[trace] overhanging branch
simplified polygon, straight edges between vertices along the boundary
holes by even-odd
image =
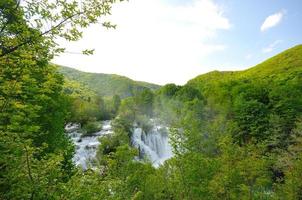
[[[32,37],[30,37],[23,42],[15,46],[5,50],[0,54],[0,57],[3,57],[15,51],[21,47],[31,43],[34,42],[34,38]],[[48,30],[38,35],[38,37],[41,37],[50,33],[56,29],[60,28],[61,26],[69,20],[75,17],[75,16],[83,14],[82,12],[75,14],[70,16],[66,18],[56,25],[52,27]],[[2,49],[4,49],[3,47]]]

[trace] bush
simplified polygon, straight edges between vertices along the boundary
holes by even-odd
[[[92,133],[95,133],[101,130],[101,126],[100,123],[99,123],[95,121],[93,122],[88,122],[85,124],[84,124],[82,128],[83,132],[82,136],[90,136],[94,134]]]

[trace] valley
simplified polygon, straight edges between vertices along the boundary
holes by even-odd
[[[218,1],[210,0],[178,1],[148,0],[144,1],[88,0],[1,0],[0,5],[0,200],[260,200],[302,200],[302,64],[301,15],[302,3],[297,1]],[[149,80],[163,85],[133,80],[124,75],[140,80]],[[118,73],[107,74],[101,72]]]

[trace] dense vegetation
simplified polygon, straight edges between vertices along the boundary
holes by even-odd
[[[93,73],[83,72],[73,69],[66,67],[60,66],[59,71],[66,77],[71,80],[77,81],[82,84],[88,87],[92,90],[96,92],[99,96],[106,97],[111,97],[115,95],[118,95],[123,98],[134,95],[136,92],[141,91],[147,88],[155,90],[159,88],[159,86],[154,84],[144,82],[134,81],[126,77],[121,76],[112,74]]]
[[[63,92],[67,97],[68,104],[69,108],[69,112],[66,121],[73,123],[77,123],[81,125],[83,134],[86,135],[97,132],[101,128],[99,124],[100,121],[105,120],[113,119],[117,114],[121,101],[120,95],[115,95],[111,97],[104,98],[98,95],[92,90],[84,85],[76,81],[70,80],[66,77],[63,86]]]
[[[81,124],[83,133],[85,135],[98,131],[100,128],[99,121],[112,119],[116,117],[122,99],[131,96],[139,96],[140,93],[145,93],[150,90],[154,91],[160,87],[157,85],[144,82],[140,82],[134,81],[128,78],[116,75],[93,73],[89,73],[83,72],[73,69],[67,67],[57,66],[60,73],[64,75],[65,78],[63,87],[63,91],[69,98],[70,112],[67,121]]]
[[[116,1],[85,1],[79,6],[77,1],[41,1],[33,0],[24,2],[19,0],[6,0],[0,2],[0,136],[0,199],[62,199],[60,193],[64,191],[69,180],[76,172],[71,161],[73,154],[73,146],[64,132],[64,126],[67,121],[70,106],[69,97],[63,93],[63,76],[58,73],[56,68],[48,63],[55,55],[65,50],[57,46],[56,40],[60,38],[70,41],[75,41],[81,38],[80,29],[86,28],[89,24],[98,22],[98,17],[110,14],[111,4]],[[109,22],[102,22],[105,27],[113,27]],[[92,52],[84,49],[83,53],[88,54]]]
[[[118,117],[114,122],[115,134],[102,139],[98,155],[99,162],[104,174],[114,180],[118,181],[113,198],[118,199],[252,199],[300,199],[302,189],[300,181],[301,175],[301,166],[302,84],[302,46],[297,46],[282,53],[255,67],[245,71],[237,72],[214,72],[200,76],[190,81],[184,86],[169,84],[154,93],[147,90],[122,101]],[[148,118],[159,118],[170,127],[170,136],[175,156],[157,169],[152,168],[148,163],[143,164],[132,160],[134,155],[139,155],[131,146],[129,138],[133,121],[147,126]]]
[[[79,83],[69,77],[63,77],[54,66],[49,63],[55,54],[64,51],[56,46],[55,38],[61,37],[71,41],[81,38],[80,29],[97,22],[99,17],[110,13],[111,4],[116,1],[85,1],[80,7],[76,1],[40,1],[32,0],[21,6],[19,0],[0,1],[0,133],[0,199],[167,199],[188,200],[203,199],[302,199],[302,46],[297,46],[284,52],[253,68],[240,72],[214,72],[197,77],[184,86],[169,84],[156,91],[143,87],[129,93],[129,88],[122,88],[123,94],[134,95],[122,99],[113,91],[111,99],[104,99],[88,84]],[[134,158],[139,154],[138,150],[132,147],[130,138],[134,121],[148,130],[148,118],[158,118],[169,127],[174,156],[158,168],[154,168],[151,163],[138,161]],[[73,146],[64,132],[64,126],[68,121],[80,122],[88,133],[96,130],[97,120],[116,118],[113,122],[114,134],[103,137],[97,154],[98,166],[96,170],[83,171],[75,167],[71,161],[74,151]],[[45,23],[52,25],[49,30],[43,30]],[[109,23],[104,21],[103,26],[115,27]],[[92,52],[87,50],[83,53]]]

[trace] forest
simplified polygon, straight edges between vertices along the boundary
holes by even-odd
[[[78,199],[185,200],[238,200],[298,200],[302,198],[302,45],[295,46],[249,69],[242,71],[215,71],[198,76],[182,86],[171,84],[161,86],[129,80],[125,77],[111,76],[101,79],[100,75],[84,75],[51,63],[51,59],[65,50],[58,47],[56,40],[59,36],[69,41],[75,41],[81,38],[81,29],[97,22],[99,17],[110,14],[111,5],[116,2],[111,0],[99,1],[85,1],[80,9],[76,1],[60,1],[34,0],[23,6],[18,0],[0,1],[0,176],[0,199]],[[133,145],[132,139],[134,123],[146,131],[150,128],[150,119],[156,119],[168,128],[173,157],[156,167]],[[100,144],[97,149],[95,168],[83,169],[75,165],[72,159],[76,149],[64,128],[69,123],[81,124],[81,133],[83,137],[91,135],[101,129],[101,122],[105,120],[111,120],[113,133],[100,138]],[[102,22],[106,28],[116,28],[109,22]],[[44,22],[52,22],[51,27],[45,27]],[[83,50],[83,54],[90,54],[92,50]]]

